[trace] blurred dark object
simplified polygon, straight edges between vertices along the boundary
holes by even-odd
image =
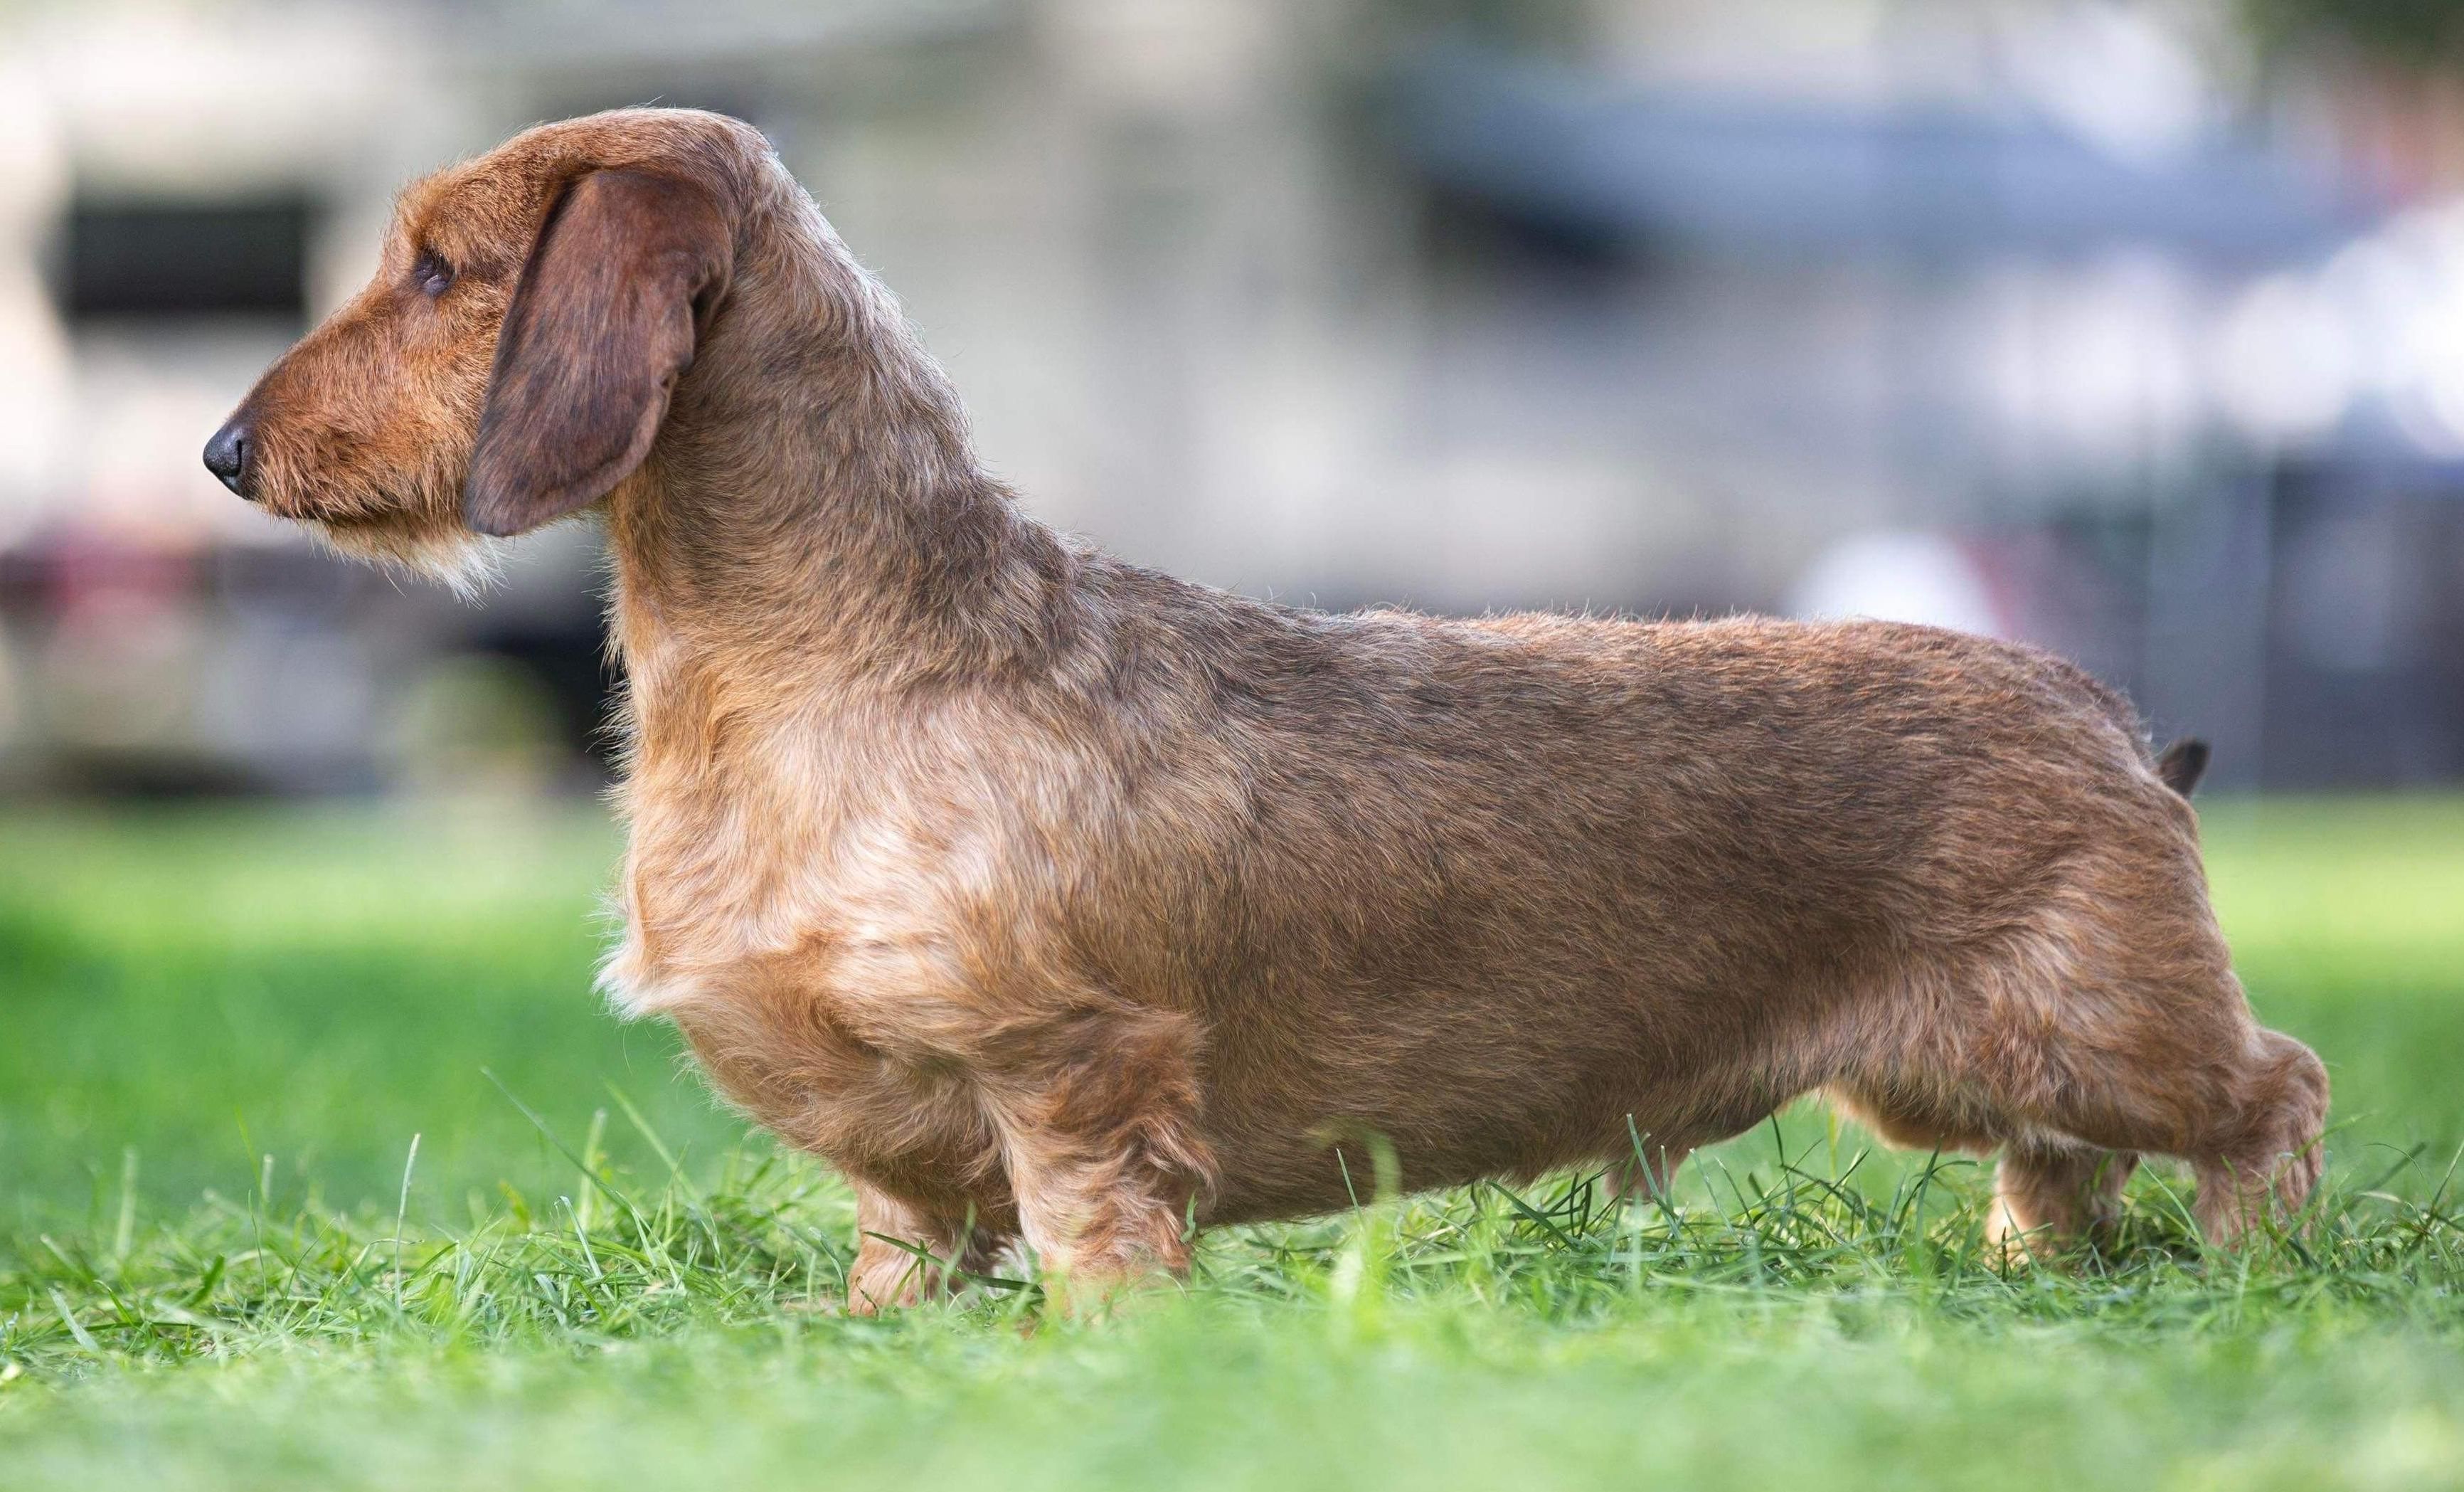
[[[306,314],[305,270],[313,210],[303,196],[245,202],[76,201],[66,214],[62,297],[69,317],[233,313],[275,316],[304,324]]]
[[[2408,786],[2464,780],[2464,463],[2313,460],[2288,462],[2264,487],[2267,517],[2265,734],[2265,781],[2283,786]]]
[[[2249,263],[2277,262],[2335,248],[2370,221],[2366,204],[2343,198],[2330,181],[2286,158],[2233,143],[2213,143],[2151,163],[2125,159],[2045,120],[1930,103],[1808,100],[1670,87],[1608,89],[1569,70],[1486,54],[1445,51],[1408,73],[1398,96],[1402,146],[1430,181],[1560,242],[1834,260],[1877,254],[1935,260],[1998,255],[2069,256],[2115,244]]]
[[[605,781],[614,744],[601,729],[617,679],[605,659],[594,604],[595,546],[567,544],[532,558],[528,584],[497,609],[480,608],[303,546],[184,550],[72,529],[0,553],[0,635],[11,643],[28,728],[41,746],[7,760],[0,786],[19,791],[141,795],[453,790],[469,759],[490,761],[536,790],[590,790]]]
[[[2242,0],[2244,11],[2262,41],[2279,44],[2329,40],[2354,46],[2385,61],[2407,67],[2464,66],[2464,7],[2453,0]]]

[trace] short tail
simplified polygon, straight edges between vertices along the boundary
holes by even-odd
[[[2166,746],[2155,764],[2156,774],[2164,784],[2185,799],[2190,797],[2203,776],[2210,762],[2211,752],[2209,745],[2203,740],[2187,736]]]

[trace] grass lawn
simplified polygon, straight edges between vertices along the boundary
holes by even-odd
[[[1093,1321],[1048,1318],[1032,1289],[1001,1286],[881,1323],[833,1313],[853,1223],[845,1191],[809,1162],[777,1154],[707,1101],[663,1028],[614,1024],[588,989],[613,835],[594,815],[243,807],[0,816],[0,1488],[748,1486],[981,1487],[1753,1486],[2464,1487],[2464,1206],[2447,1181],[2464,1128],[2464,798],[2222,803],[2206,813],[2216,892],[2261,1017],[2317,1046],[2338,1083],[2330,1182],[2312,1233],[2234,1258],[2205,1258],[2187,1235],[2179,1176],[2143,1173],[2120,1249],[2088,1268],[2002,1271],[1977,1242],[1986,1175],[1972,1164],[1882,1154],[1810,1107],[1687,1167],[1671,1205],[1602,1211],[1578,1176],[1518,1193],[1489,1187],[1208,1239],[1198,1284]]]

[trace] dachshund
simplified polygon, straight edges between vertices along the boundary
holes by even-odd
[[[615,566],[610,630],[625,665],[623,939],[604,980],[621,1011],[672,1020],[724,1097],[853,1185],[860,1231],[849,1308],[913,1303],[1022,1243],[1070,1295],[1186,1272],[1199,1228],[1341,1208],[1365,1143],[1383,1147],[1407,1189],[1605,1165],[1621,1189],[1659,1189],[1690,1149],[1740,1134],[1798,1096],[1818,1093],[1895,1145],[2000,1154],[1991,1230],[2022,1257],[2066,1248],[2106,1225],[2142,1153],[2183,1157],[2197,1172],[2197,1219],[2219,1245],[2299,1211],[2319,1178],[2327,1079],[2309,1048],[2255,1023],[2210,904],[2189,790],[2206,748],[2155,757],[2130,704],[2075,666],[2026,646],[1903,624],[1315,612],[1224,593],[1123,562],[1038,523],[975,457],[953,388],[757,130],[711,113],[648,107],[541,125],[404,192],[374,280],[275,363],[206,448],[207,466],[242,497],[353,553],[466,581],[485,568],[486,542],[584,513],[605,523]]]

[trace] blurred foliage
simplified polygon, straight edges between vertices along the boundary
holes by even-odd
[[[1410,38],[1449,37],[1468,39],[1512,52],[1550,54],[1577,54],[1594,34],[1597,7],[1589,0],[1368,0],[1357,11],[1367,35],[1389,44]]]
[[[2329,40],[2349,45],[2384,61],[2425,68],[2464,66],[2464,5],[2455,0],[2241,0],[2262,42],[2278,46]]]

